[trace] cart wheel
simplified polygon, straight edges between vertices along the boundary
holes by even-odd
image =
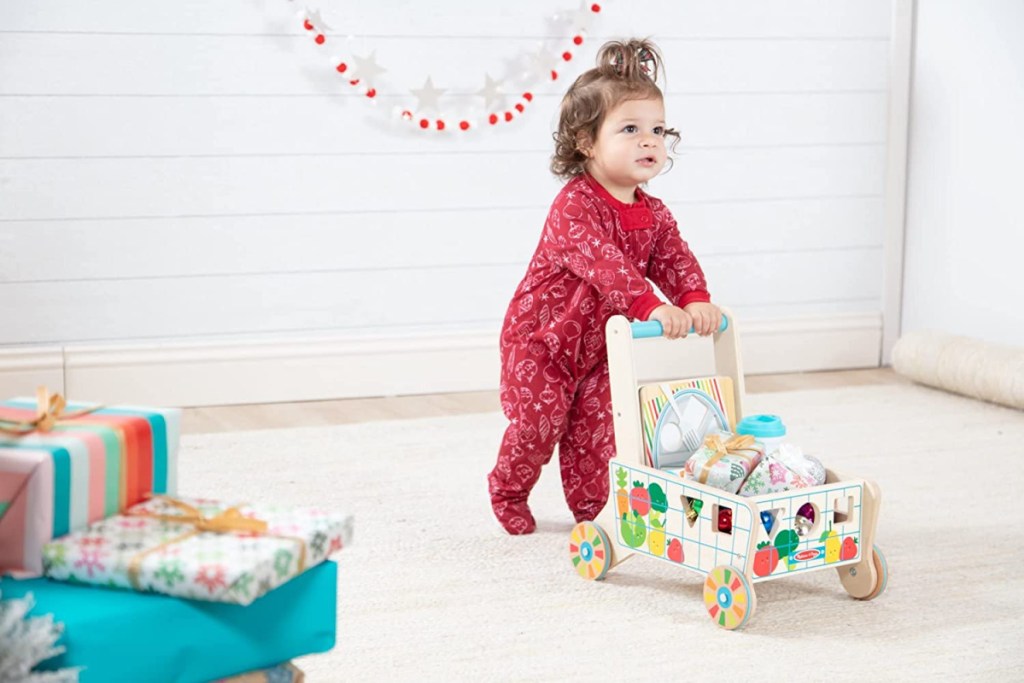
[[[581,522],[574,527],[571,533],[569,547],[570,557],[574,567],[580,576],[587,580],[602,580],[611,564],[611,551],[606,533],[596,524],[592,522]]]
[[[872,562],[874,566],[877,576],[876,584],[874,590],[867,596],[861,599],[866,600],[870,600],[880,595],[885,590],[888,578],[887,565],[883,554],[880,550],[877,545],[873,545]]]
[[[752,585],[743,573],[728,565],[723,565],[715,568],[706,576],[703,593],[705,605],[709,614],[718,626],[728,630],[739,629],[745,625],[756,608],[756,598]]]
[[[887,565],[883,554],[877,545],[873,545],[869,566],[867,558],[856,564],[845,567],[841,567],[837,570],[844,587],[852,597],[862,600],[872,600],[882,593],[885,589],[888,577]]]

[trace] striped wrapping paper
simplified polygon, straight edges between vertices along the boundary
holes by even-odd
[[[39,575],[42,571],[42,548],[46,542],[85,527],[92,522],[103,519],[143,500],[149,492],[176,494],[176,464],[180,430],[180,410],[127,406],[114,406],[58,423],[51,431],[33,433],[19,437],[0,435],[0,574]],[[35,414],[36,400],[19,398],[0,403],[0,420],[31,420]],[[68,410],[87,408],[89,404],[69,404]]]
[[[734,432],[736,423],[734,392],[732,378],[725,376],[710,377],[669,382],[670,391],[674,394],[682,389],[697,389],[705,393],[721,408],[729,423],[729,429]],[[668,400],[659,384],[643,384],[639,390],[639,395],[644,452],[647,466],[653,466],[653,451],[656,425],[661,414],[668,404]]]

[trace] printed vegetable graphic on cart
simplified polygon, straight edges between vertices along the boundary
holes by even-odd
[[[768,541],[765,541],[758,544],[758,549],[755,555],[753,569],[756,576],[769,576],[776,568],[779,561],[779,550]]]
[[[621,515],[621,527],[620,529],[623,541],[631,548],[639,548],[644,542],[646,537],[647,527],[644,520],[637,512],[633,511],[632,518],[626,514]]]
[[[652,554],[660,557],[665,554],[665,523],[664,515],[668,509],[668,502],[666,494],[660,485],[656,482],[649,485],[648,490],[650,501],[650,510],[649,514],[650,526],[648,537],[648,548]]]
[[[644,516],[648,514],[651,506],[651,499],[647,490],[640,481],[635,481],[634,486],[630,493],[630,503],[633,511],[640,516]]]
[[[795,564],[790,556],[797,548],[799,544],[799,537],[795,531],[790,529],[786,529],[780,531],[776,537],[774,543],[775,548],[777,549],[779,558],[785,563],[788,569],[793,569]]]
[[[626,487],[628,482],[628,476],[626,472],[622,467],[616,468],[616,479],[618,487],[616,491],[616,502],[617,516],[621,516],[629,511],[629,493]]]

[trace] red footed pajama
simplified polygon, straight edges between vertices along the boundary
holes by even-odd
[[[493,513],[508,533],[515,535],[531,533],[537,526],[526,501],[557,444],[565,500],[577,521],[593,520],[606,503],[609,491],[607,480],[608,462],[615,454],[607,361],[601,362],[577,382],[558,364],[543,355],[532,355],[524,346],[505,349],[501,388],[501,402],[503,411],[510,421],[503,438],[495,467],[487,477]]]

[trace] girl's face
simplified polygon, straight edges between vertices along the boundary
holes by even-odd
[[[592,145],[584,150],[589,159],[586,165],[587,171],[616,198],[627,203],[634,201],[637,186],[648,181],[658,175],[666,163],[667,155],[664,138],[665,124],[664,104],[661,99],[625,100],[611,110],[605,118]]]

